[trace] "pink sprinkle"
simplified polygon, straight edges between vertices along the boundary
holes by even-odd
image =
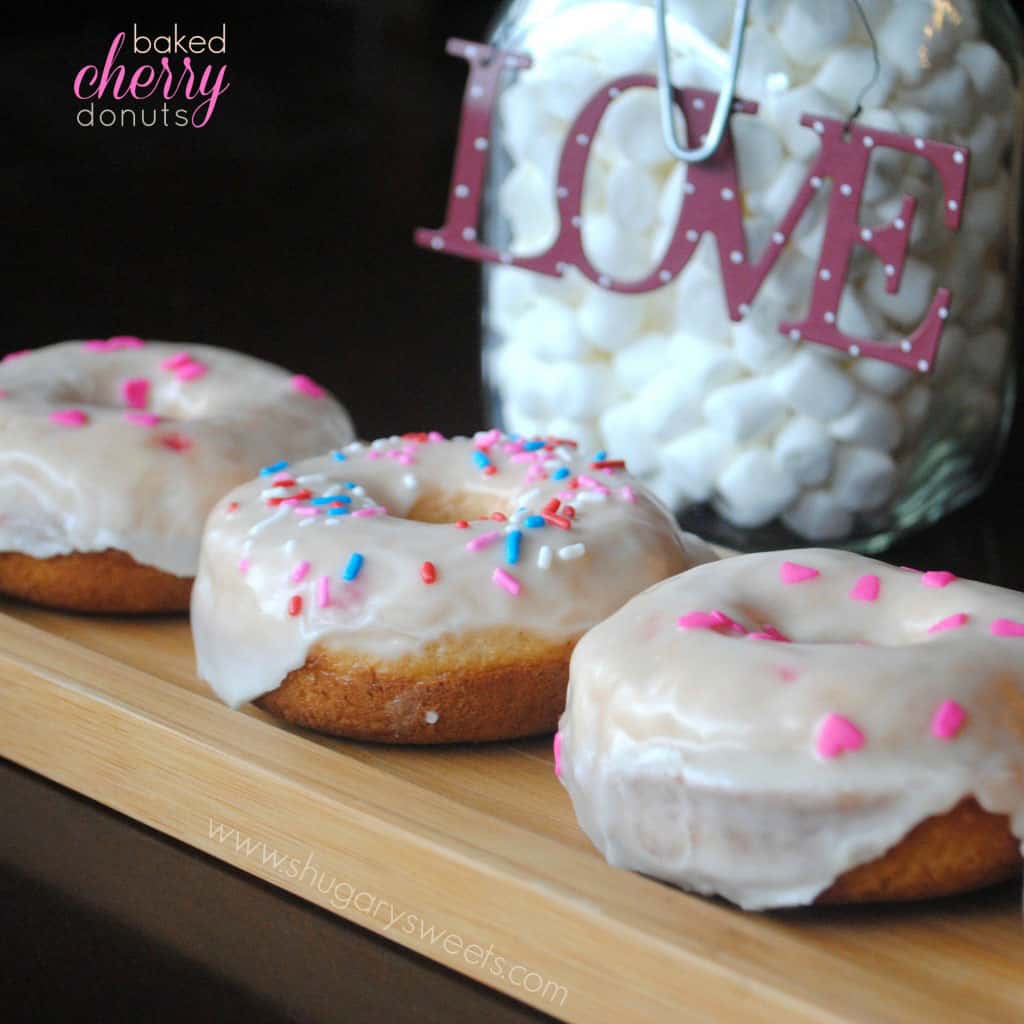
[[[955,701],[947,699],[940,703],[931,720],[931,733],[940,739],[947,740],[954,738],[960,730],[966,718],[966,712],[962,706]]]
[[[88,421],[88,417],[86,413],[79,409],[66,409],[64,410],[56,410],[50,413],[50,421],[58,425],[76,428],[83,427]]]
[[[371,461],[375,461],[379,460],[383,457],[380,451],[372,449],[366,452],[366,458]]]
[[[136,336],[112,336],[107,339],[106,345],[109,350],[139,349],[144,347],[144,341],[140,338]]]
[[[748,634],[747,639],[765,640],[775,642],[788,643],[792,641],[772,625],[764,625],[759,632]]]
[[[594,488],[602,486],[594,478],[584,474],[579,474],[577,478],[580,485],[589,488]]]
[[[180,352],[167,358],[161,362],[161,368],[173,371],[191,362],[192,358],[188,352]]]
[[[628,503],[635,504],[635,494],[631,487],[627,485],[620,488],[620,496]]]
[[[720,610],[713,610],[711,613],[711,618],[716,627],[723,628],[730,632],[744,635],[748,632],[742,625]]]
[[[860,729],[848,719],[835,713],[829,713],[822,721],[818,729],[816,747],[818,754],[825,758],[834,758],[846,752],[856,751],[864,746],[865,738]]]
[[[316,602],[318,607],[323,608],[327,607],[331,604],[330,585],[330,578],[327,576],[322,576],[317,580],[316,595]]]
[[[326,396],[326,391],[306,375],[299,374],[292,377],[290,382],[292,389],[314,399],[320,399]]]
[[[879,598],[881,583],[880,578],[876,575],[864,575],[859,578],[850,592],[850,597],[855,600],[867,602],[875,602]]]
[[[1024,622],[1020,622],[1001,618],[994,621],[991,627],[991,632],[993,636],[1000,637],[1024,637]]]
[[[817,569],[791,562],[785,560],[780,568],[780,575],[781,579],[784,584],[794,584],[804,582],[819,577],[820,573]]]
[[[290,575],[290,580],[294,583],[300,583],[308,574],[311,567],[309,561],[300,561],[293,569]]]
[[[777,673],[781,681],[789,683],[795,681],[799,676],[799,671],[794,668],[786,666],[778,666]]]
[[[84,341],[83,346],[86,351],[95,352],[104,352],[109,351],[109,347],[107,341],[98,339]]]
[[[491,429],[474,440],[474,448],[479,449],[486,449],[501,439],[501,433],[496,429]]]
[[[32,350],[28,349],[21,350],[18,350],[5,354],[0,361],[5,362],[16,359],[21,358],[30,354]]]
[[[921,581],[923,585],[936,588],[944,588],[958,579],[953,573],[942,571],[929,571],[922,574]]]
[[[294,515],[302,517],[314,517],[320,514],[320,510],[318,508],[311,506],[302,506],[294,508]]]
[[[299,505],[299,499],[294,497],[283,499],[280,503],[281,506],[292,507]]]
[[[387,509],[381,505],[372,507],[359,509],[352,513],[353,518],[367,518],[387,515]]]
[[[680,616],[677,620],[677,626],[681,629],[702,629],[713,630],[718,623],[710,613],[698,611]]]
[[[128,411],[123,414],[126,421],[136,425],[148,427],[154,427],[160,422],[160,418],[157,414],[144,412]]]
[[[559,730],[555,735],[553,741],[554,767],[555,776],[560,779],[562,775],[562,735]]]
[[[238,567],[239,572],[243,575],[247,573],[250,567],[250,560],[246,557],[244,557],[239,560]]]
[[[527,483],[531,483],[541,479],[546,479],[547,475],[541,466],[533,463],[526,472],[525,480]]]
[[[280,471],[271,478],[271,484],[275,486],[282,485],[291,486],[295,483],[289,471]]]
[[[204,376],[208,371],[209,367],[205,364],[198,361],[191,360],[175,368],[174,373],[177,378],[182,381],[190,381]]]
[[[967,624],[969,617],[967,613],[958,613],[947,617],[937,622],[928,629],[928,634],[933,634],[959,628]]]
[[[8,396],[8,392],[4,389],[0,389],[0,399],[9,397]]]
[[[521,589],[521,584],[518,580],[501,567],[496,567],[492,575],[492,582],[504,589],[513,596],[517,596]]]
[[[476,552],[484,549],[495,543],[502,536],[500,532],[494,531],[479,535],[470,540],[465,546],[467,551]]]
[[[428,441],[434,443],[442,442],[446,439],[443,434],[435,430],[433,430],[428,433]]]
[[[122,381],[120,390],[122,399],[128,406],[134,409],[144,409],[148,401],[150,384],[146,378],[129,378]]]

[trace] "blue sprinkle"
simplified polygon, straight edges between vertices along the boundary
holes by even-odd
[[[310,504],[319,506],[331,504],[337,502],[346,503],[350,503],[352,499],[346,495],[336,495],[334,496],[320,496],[310,499]]]
[[[544,448],[545,442],[541,440],[535,440],[525,443],[523,446],[523,451],[531,452]]]
[[[261,476],[267,476],[281,471],[287,468],[289,464],[287,461],[280,461],[261,468],[259,472]]]
[[[570,475],[569,469],[565,467],[561,467],[552,472],[552,478],[556,480],[564,479]]]
[[[478,467],[485,468],[491,464],[485,453],[479,450],[475,450],[472,456],[474,461]]]
[[[344,453],[337,451],[332,453],[334,459],[338,461],[346,461],[347,457]]]
[[[328,509],[326,514],[330,517],[341,516],[349,514],[349,507],[342,507],[332,508]]]
[[[346,581],[352,581],[358,576],[364,561],[364,557],[361,553],[355,552],[351,556],[342,574],[342,579]]]
[[[544,526],[545,522],[542,516],[534,514],[525,519],[524,524],[527,528],[540,528]]]
[[[514,565],[519,561],[522,535],[520,531],[516,530],[511,530],[506,536],[506,560],[507,564]]]
[[[355,482],[351,481],[350,481],[345,484],[345,486],[350,489],[354,489],[357,486]]]
[[[594,456],[594,461],[602,461],[607,460],[608,456],[606,450],[601,450],[596,452]]]

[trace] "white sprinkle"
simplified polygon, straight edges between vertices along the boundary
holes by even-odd
[[[295,552],[296,542],[294,538],[290,538],[285,544],[283,549],[286,554],[291,555]]]
[[[435,710],[429,710],[425,712],[424,720],[427,724],[432,725],[437,723],[439,719],[439,713]]]
[[[360,441],[353,441],[348,444],[343,451],[354,453],[360,452],[366,448],[365,444]]]
[[[318,516],[313,517],[308,517],[302,518],[298,524],[300,528],[308,527],[322,520],[325,517]]]
[[[360,485],[355,486],[357,487],[351,489],[351,494],[362,497],[366,495],[366,490]],[[372,499],[368,504],[373,504]]]
[[[550,546],[544,545],[539,550],[537,558],[537,564],[538,568],[545,570],[549,569],[552,559],[552,552]]]
[[[247,535],[254,536],[260,533],[273,523],[285,517],[289,511],[289,507],[280,506],[273,514],[250,527]]]
[[[315,473],[313,474],[308,474],[296,477],[296,481],[301,484],[319,484],[327,479],[326,473]]]
[[[577,503],[603,503],[607,501],[607,495],[602,492],[594,491],[584,491],[580,490],[577,494],[575,501]]]
[[[540,495],[540,488],[534,488],[521,496],[520,501],[524,507],[528,506]]]
[[[371,444],[371,448],[378,450],[386,447],[390,442],[390,440],[386,438],[381,438],[374,440]]]
[[[419,486],[418,478],[413,474],[409,473],[402,476],[402,484],[408,489],[415,489]]]
[[[577,543],[560,548],[558,553],[560,558],[565,561],[570,561],[585,556],[586,550],[584,543]]]
[[[328,497],[336,496],[342,492],[344,488],[339,484],[333,484],[325,489],[324,489],[321,496]]]
[[[290,493],[290,488],[279,486],[269,488],[265,489],[260,492],[260,497],[263,501],[269,498],[284,497]]]

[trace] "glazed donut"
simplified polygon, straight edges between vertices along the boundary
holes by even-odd
[[[300,458],[353,438],[346,410],[311,380],[239,353],[205,346],[153,342],[123,335],[103,340],[63,342],[34,351],[11,353],[0,364],[0,593],[52,607],[93,612],[186,611],[197,563],[202,524],[213,503],[227,490],[250,477],[274,454]]]
[[[556,739],[556,769],[572,800],[579,823],[608,862],[755,910],[822,902],[918,899],[975,888],[1019,873],[1024,832],[1024,595],[940,572],[913,572],[849,553],[813,549],[732,557],[694,569],[645,591],[583,637],[573,654],[567,704]]]
[[[489,740],[553,731],[564,704],[569,655],[579,635],[638,591],[715,554],[698,540],[680,533],[672,517],[613,460],[583,458],[561,440],[516,439],[493,431],[446,441],[437,433],[383,439],[290,466],[277,465],[225,497],[212,512],[205,532],[191,610],[199,675],[232,707],[251,700],[290,722],[353,738],[409,744]]]

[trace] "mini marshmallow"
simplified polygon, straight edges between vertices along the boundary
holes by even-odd
[[[933,74],[921,87],[905,94],[907,102],[916,107],[943,117],[952,129],[958,130],[973,122],[976,116],[976,106],[970,77],[963,67],[955,64]]]
[[[684,190],[686,179],[686,163],[677,160],[666,178],[660,190],[657,207],[657,216],[660,221],[674,227],[678,220],[684,200]]]
[[[673,158],[666,148],[661,128],[656,89],[637,87],[628,90],[610,104],[604,115],[598,133],[600,144],[608,146],[619,156],[645,166],[669,163]]]
[[[559,229],[559,220],[551,185],[538,168],[529,163],[521,162],[509,174],[501,184],[498,190],[499,209],[508,221],[512,231],[511,251],[518,255],[531,255],[546,251],[556,239]]]
[[[523,345],[527,350],[540,356],[557,359],[569,359],[582,355],[584,346],[573,311],[551,300],[540,299],[516,319],[514,325],[508,332],[508,341]]]
[[[800,125],[800,119],[803,114],[842,118],[846,115],[832,100],[813,86],[803,85],[781,94],[768,96],[763,103],[763,114],[776,129],[789,153],[799,160],[810,160],[819,149],[818,137],[811,127]]]
[[[996,49],[988,43],[980,40],[969,40],[962,43],[957,50],[956,57],[961,66],[965,69],[982,104],[988,110],[998,110],[1003,108],[1013,91],[1013,86],[1010,71],[1006,63]]]
[[[534,300],[534,286],[537,275],[521,269],[512,267],[497,267],[490,265],[485,268],[486,282],[489,298],[487,313],[489,323],[502,332],[507,330],[510,323],[527,310]]]
[[[932,23],[932,5],[928,3],[897,3],[875,33],[883,61],[888,63],[897,70],[906,82],[917,83],[922,79],[928,69],[940,65],[956,44],[956,37],[951,18],[945,18],[937,25]]]
[[[813,542],[839,540],[850,535],[853,525],[853,514],[841,506],[828,490],[815,490],[805,492],[800,498],[783,516],[783,522],[794,534]]]
[[[831,487],[837,503],[851,512],[875,510],[884,505],[892,494],[896,479],[895,463],[890,456],[872,449],[859,446],[842,444],[838,447]]]
[[[872,391],[886,397],[895,397],[901,394],[918,375],[914,372],[893,364],[871,358],[861,358],[854,362],[850,371],[857,382]]]
[[[661,466],[664,475],[672,480],[676,488],[691,501],[702,502],[710,498],[716,478],[726,463],[733,450],[733,441],[726,435],[713,429],[706,428],[692,431],[668,443],[661,451]]]
[[[793,70],[776,35],[753,23],[753,18],[747,29],[744,41],[743,58],[740,65],[738,84],[738,93],[745,97],[760,96],[770,91],[778,91],[790,88]]]
[[[965,217],[971,233],[987,238],[997,235],[1008,217],[1007,206],[1012,187],[1006,176],[1002,176],[993,187],[973,189],[968,195],[965,207]]]
[[[742,443],[761,436],[775,429],[785,417],[786,411],[785,405],[771,382],[763,378],[749,378],[719,388],[710,394],[703,403],[704,414],[709,424],[736,443]]]
[[[592,345],[606,351],[615,351],[628,345],[641,328],[647,312],[647,306],[644,295],[625,295],[593,287],[587,294],[579,310],[578,317],[579,329]]]
[[[616,164],[609,173],[607,187],[607,205],[609,214],[619,224],[631,231],[643,231],[650,227],[656,217],[659,195],[658,184],[649,171],[640,166],[624,161]]]
[[[905,437],[908,442],[915,440],[920,432],[926,424],[931,403],[931,390],[927,382],[919,381],[901,398],[899,405],[903,420]]]
[[[682,381],[690,392],[701,395],[730,382],[740,375],[742,368],[732,355],[727,346],[711,343],[696,335],[680,332],[670,336],[668,347],[668,360],[673,376]]]
[[[675,292],[677,322],[686,330],[713,341],[723,341],[730,337],[732,324],[725,304],[724,287],[720,271],[716,268],[708,268],[697,261],[696,255],[678,277]],[[707,236],[704,243],[712,242],[711,237]]]
[[[987,113],[977,120],[964,141],[970,151],[969,182],[972,186],[991,181],[1007,161],[1007,141],[1001,119]],[[974,217],[973,208],[976,192],[969,192],[972,211],[969,223],[973,224]]]
[[[797,486],[812,487],[823,483],[831,473],[835,444],[824,424],[807,417],[795,417],[781,430],[776,438],[773,450],[775,461]]]
[[[902,438],[903,428],[899,413],[892,403],[876,395],[866,394],[859,397],[845,414],[828,424],[831,435],[838,440],[885,452],[891,452],[898,446]]]
[[[841,332],[851,338],[865,340],[882,340],[885,331],[883,318],[872,308],[866,305],[862,300],[861,294],[855,289],[848,287],[843,291],[836,321],[836,325]]]
[[[800,350],[773,373],[772,380],[779,393],[794,410],[821,421],[828,421],[842,415],[851,405],[856,395],[856,389],[847,375],[831,361],[808,346]]]
[[[616,352],[613,358],[612,367],[620,385],[629,392],[634,392],[639,390],[664,371],[668,359],[669,339],[667,335],[654,333],[644,335],[625,348]]]
[[[701,419],[700,393],[695,389],[692,381],[672,370],[665,370],[637,394],[634,403],[636,419],[639,428],[645,435],[661,440],[679,435],[700,425]]]
[[[866,281],[865,293],[869,301],[884,314],[905,329],[913,329],[922,321],[935,294],[937,283],[936,271],[933,266],[918,259],[911,257],[905,260],[899,289],[894,293],[886,292],[886,283],[890,278],[881,262],[874,260]]]
[[[744,190],[760,191],[772,181],[781,166],[783,158],[782,146],[776,133],[758,117],[737,115],[731,119],[731,128],[736,154],[739,182]]]
[[[1006,307],[1006,276],[996,270],[984,270],[982,278],[982,285],[980,294],[972,298],[971,302],[964,307],[963,322],[967,328],[977,330],[1003,315]]]
[[[754,528],[764,525],[781,514],[799,494],[799,488],[779,469],[770,453],[764,449],[756,448],[741,452],[732,459],[718,477],[717,484],[718,497],[714,504],[717,511],[728,521],[737,527]]]
[[[548,382],[552,411],[557,411],[571,419],[589,419],[595,417],[618,393],[611,370],[603,363],[575,361],[549,363],[543,372]]]
[[[966,351],[969,343],[967,333],[960,325],[945,323],[940,338],[934,366],[934,380],[939,381],[944,381],[960,377],[966,358]]]
[[[762,373],[783,360],[792,350],[795,342],[778,329],[778,324],[783,318],[784,314],[780,312],[772,324],[770,319],[750,315],[733,326],[733,349],[736,359],[748,369],[756,373]]]
[[[966,362],[970,372],[983,386],[994,387],[1001,386],[1005,373],[1006,356],[1009,340],[1006,330],[998,327],[992,327],[970,337],[966,345]]]
[[[537,76],[523,75],[499,94],[499,127],[503,144],[516,160],[530,159],[535,149],[534,144],[536,139],[554,135],[560,128],[559,122],[544,112],[543,89],[537,84]]]
[[[607,79],[607,75],[597,62],[570,54],[562,54],[556,59],[549,60],[537,65],[540,76],[538,93],[545,112],[562,121],[572,121],[583,106]]]
[[[615,452],[617,457],[624,459],[633,474],[646,475],[657,468],[657,443],[653,435],[642,430],[639,425],[641,413],[638,403],[634,400],[614,405],[606,409],[599,418],[599,425],[602,442],[606,449]]]
[[[793,0],[786,9],[778,29],[778,39],[784,51],[793,63],[804,67],[812,66],[820,60],[821,55],[839,46],[848,36],[851,28],[850,5],[843,0],[830,0],[823,4],[821,0]]]
[[[592,215],[582,219],[582,237],[584,252],[595,269],[616,279],[625,280],[635,280],[644,276],[651,270],[652,262],[649,247],[642,235],[635,231],[624,229],[609,216]]]
[[[830,54],[813,80],[813,86],[840,106],[852,109],[862,92],[875,75],[874,60],[871,49],[867,46],[851,45],[838,50]],[[883,62],[876,81],[864,95],[861,101],[863,106],[880,108],[885,106],[894,85],[894,74],[889,66]]]

